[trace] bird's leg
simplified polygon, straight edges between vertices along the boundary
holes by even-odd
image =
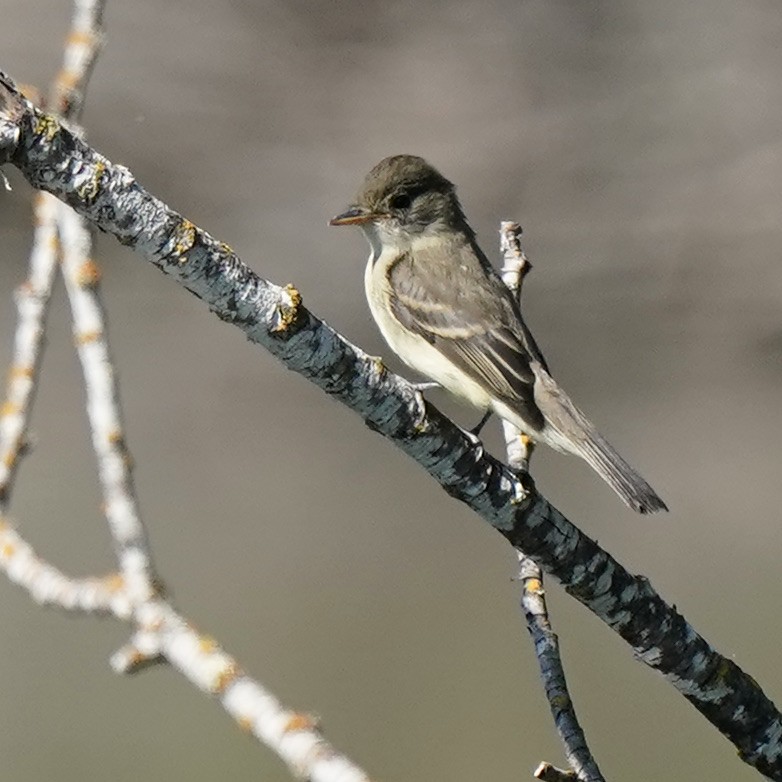
[[[487,410],[477,425],[468,431],[477,438],[480,434],[480,433],[492,414],[492,410]]]

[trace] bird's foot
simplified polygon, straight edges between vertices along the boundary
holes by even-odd
[[[426,403],[423,392],[432,389],[439,388],[440,384],[433,382],[422,382],[420,383],[411,383],[418,412],[415,428],[416,432],[420,434],[424,432],[428,429],[426,413]]]

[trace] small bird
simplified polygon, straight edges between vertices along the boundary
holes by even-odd
[[[639,474],[608,443],[551,377],[544,357],[523,320],[518,303],[478,245],[456,195],[454,185],[421,157],[399,154],[382,160],[368,173],[352,207],[330,220],[330,226],[360,225],[371,247],[365,274],[365,289],[371,313],[388,345],[409,366],[483,412],[492,412],[515,426],[531,440],[582,457],[632,509],[642,514],[668,509],[663,501]]]

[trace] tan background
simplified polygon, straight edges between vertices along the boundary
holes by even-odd
[[[533,469],[541,490],[634,571],[644,573],[723,653],[735,657],[779,701],[779,611],[782,311],[780,184],[782,180],[782,13],[777,2],[713,0],[585,3],[580,0],[449,2],[161,2],[108,3],[108,42],[93,79],[85,120],[93,143],[171,205],[234,247],[255,270],[277,282],[295,281],[312,309],[369,351],[385,352],[363,301],[361,276],[367,249],[357,231],[327,229],[326,219],[347,204],[361,176],[378,158],[397,152],[423,153],[459,184],[464,205],[489,254],[501,218],[520,219],[535,269],[526,292],[527,316],[560,381],[659,490],[673,510],[666,518],[636,519],[581,462],[541,451]],[[180,607],[291,705],[322,714],[328,736],[380,780],[524,780],[540,759],[562,760],[516,603],[512,552],[503,540],[346,411],[210,315],[203,305],[109,238],[98,239],[138,487],[160,567]],[[4,780],[290,779],[277,760],[239,733],[220,711],[166,668],[127,680],[111,675],[106,659],[128,636],[120,625],[42,611],[16,588],[0,584],[0,747]],[[634,660],[624,643],[551,583],[549,595],[576,701],[598,759],[611,780],[704,779],[737,782],[759,778],[669,685]],[[98,572],[111,565],[110,545],[101,518],[63,292],[59,285],[35,425],[39,446],[23,467],[13,507],[21,527],[42,553],[74,573]],[[19,80],[45,85],[57,66],[70,9],[63,0],[1,0],[0,66]],[[29,188],[11,171],[14,193],[1,192],[0,359],[7,360],[14,316],[10,290],[23,279],[29,239]],[[444,404],[465,424],[475,416]]]

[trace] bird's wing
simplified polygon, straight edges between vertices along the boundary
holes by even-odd
[[[472,243],[447,246],[434,245],[401,256],[388,271],[391,305],[393,313],[403,326],[422,337],[471,378],[486,388],[492,396],[517,410],[523,419],[536,429],[543,426],[543,416],[535,404],[533,390],[535,378],[530,362],[543,362],[536,345],[531,339],[509,292],[477,248]],[[446,255],[447,263],[439,262],[434,253]]]

